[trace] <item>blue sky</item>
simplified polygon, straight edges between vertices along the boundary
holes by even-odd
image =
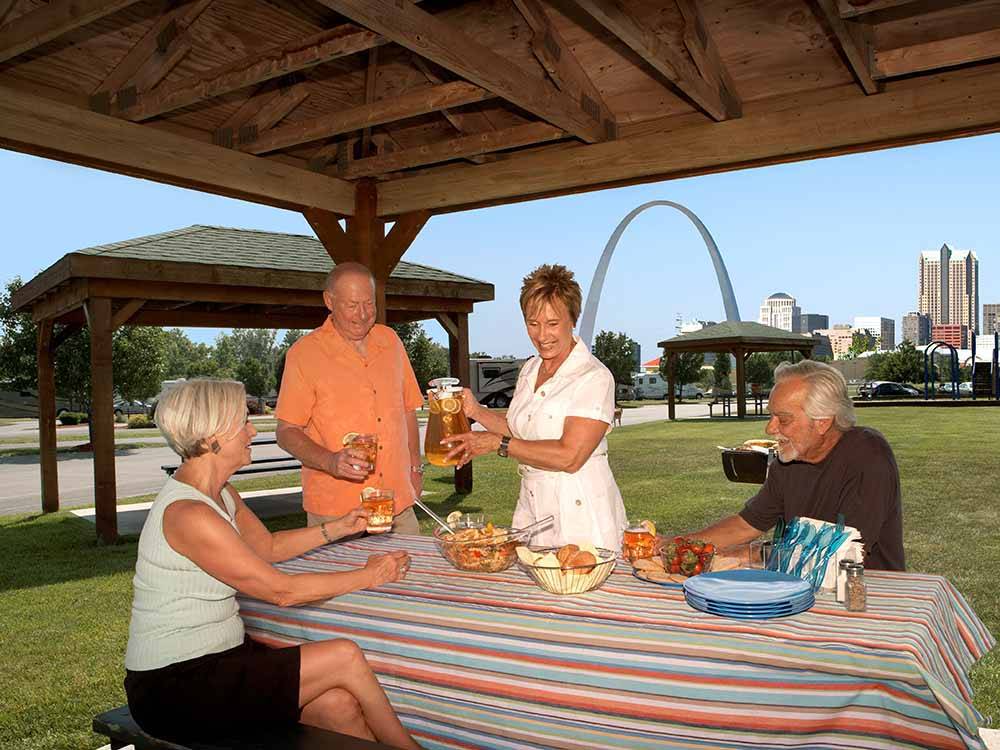
[[[516,305],[521,278],[540,263],[564,263],[575,271],[586,296],[597,261],[611,232],[628,211],[647,200],[664,199],[682,203],[698,214],[715,238],[728,267],[743,320],[755,320],[762,298],[778,290],[794,295],[804,312],[829,314],[832,323],[851,322],[855,315],[879,315],[896,319],[898,340],[902,315],[916,306],[917,255],[947,242],[957,249],[974,249],[980,259],[980,302],[1000,302],[1000,222],[996,186],[1000,170],[1000,134],[700,177],[433,217],[404,258],[492,282],[496,289],[496,301],[479,305],[470,320],[470,347],[496,355],[532,353]],[[3,281],[17,274],[26,280],[72,250],[183,227],[196,223],[312,234],[303,217],[294,213],[0,150],[4,213]],[[653,208],[635,219],[623,237],[610,266],[596,328],[625,332],[640,342],[644,360],[657,356],[656,342],[673,335],[676,316],[719,320],[725,316],[711,264],[697,232],[683,216],[669,208]],[[193,339],[211,342],[217,329],[190,329]],[[435,340],[447,340],[436,321],[425,326]]]

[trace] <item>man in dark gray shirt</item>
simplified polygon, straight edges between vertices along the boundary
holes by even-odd
[[[833,522],[843,513],[846,525],[860,529],[865,548],[865,566],[872,569],[905,570],[905,559],[902,537],[902,515],[899,476],[893,453],[885,438],[875,430],[855,426],[854,412],[842,375],[830,366],[808,360],[795,365],[784,363],[775,370],[776,381],[770,397],[767,433],[777,440],[779,461],[772,465],[763,488],[737,513],[696,534],[712,542],[721,550],[750,541],[772,527],[780,516],[787,522],[798,515]]]

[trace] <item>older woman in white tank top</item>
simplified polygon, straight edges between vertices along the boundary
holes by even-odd
[[[247,418],[246,395],[241,382],[203,379],[183,382],[167,390],[159,399],[156,414],[158,427],[184,461],[153,502],[140,537],[127,651],[125,688],[133,717],[149,734],[177,742],[239,732],[262,723],[300,722],[404,748],[418,747],[400,723],[360,649],[352,641],[340,639],[271,650],[246,638],[235,598],[239,592],[282,606],[319,600],[401,579],[410,567],[404,552],[370,556],[364,568],[348,572],[285,575],[271,565],[366,528],[366,513],[360,508],[320,526],[270,533],[227,482],[235,470],[250,462],[250,443],[256,431]]]

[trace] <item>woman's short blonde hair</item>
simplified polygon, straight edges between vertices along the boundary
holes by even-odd
[[[545,264],[538,267],[523,279],[520,297],[521,312],[525,318],[545,303],[560,303],[566,308],[574,326],[579,318],[582,305],[582,291],[572,272],[566,266]]]
[[[183,458],[193,458],[209,451],[209,439],[214,435],[227,433],[245,422],[248,412],[244,384],[233,380],[200,378],[185,381],[172,385],[163,391],[158,398],[155,413],[155,422],[171,448]]]

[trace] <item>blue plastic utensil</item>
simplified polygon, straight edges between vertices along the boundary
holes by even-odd
[[[828,546],[822,557],[814,567],[812,578],[813,589],[818,590],[824,580],[827,566],[830,560],[844,543],[850,536],[852,532],[841,530],[833,539]]]
[[[817,560],[820,555],[824,552],[833,539],[836,534],[835,526],[827,525],[822,528],[816,535],[808,549],[804,549],[802,555],[799,560],[795,573],[796,576],[801,576],[805,570],[808,562]]]
[[[810,524],[806,523],[806,529],[796,541],[795,546],[801,547],[801,551],[797,562],[791,574],[797,577],[801,574],[801,568],[803,561],[809,552],[810,548],[818,533],[815,527]],[[790,563],[792,554],[790,553],[788,557],[788,562]]]
[[[798,535],[802,530],[803,525],[798,517],[794,517],[784,530],[780,538],[772,546],[771,556],[768,560],[767,565],[768,570],[785,572],[783,569],[783,561],[789,556],[784,552],[793,545]]]

